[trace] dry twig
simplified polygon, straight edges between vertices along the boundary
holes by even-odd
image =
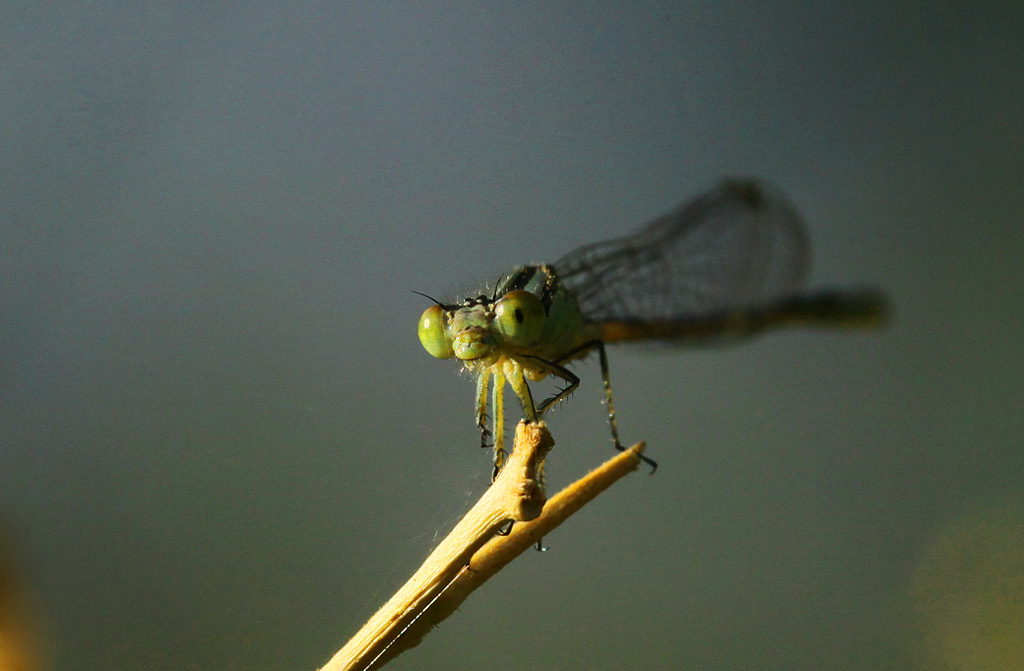
[[[538,477],[546,454],[554,443],[545,425],[520,423],[516,431],[515,445],[511,456],[495,482],[410,579],[320,671],[366,670],[378,668],[401,652],[416,645],[430,629],[453,612],[471,592],[580,508],[639,464],[644,444],[639,444],[616,456],[561,492],[545,505],[544,493]],[[510,521],[516,522],[511,535],[495,536],[496,532]]]

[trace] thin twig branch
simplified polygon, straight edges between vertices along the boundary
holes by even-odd
[[[540,517],[530,522],[517,523],[508,536],[495,536],[469,559],[468,570],[458,574],[451,584],[424,613],[381,658],[382,663],[415,646],[430,630],[457,610],[471,593],[522,553],[530,549],[569,517],[623,476],[635,470],[641,461],[639,456],[644,448],[643,442],[638,444],[610,459],[598,468],[564,489],[547,502]]]
[[[637,467],[643,447],[641,443],[618,455],[561,492],[545,505],[544,493],[538,478],[544,457],[554,443],[545,425],[519,423],[512,455],[494,483],[410,579],[320,671],[366,670],[378,668],[401,652],[415,646],[438,623],[454,612],[470,593],[617,480]],[[508,536],[495,536],[496,532],[510,521],[517,522]]]

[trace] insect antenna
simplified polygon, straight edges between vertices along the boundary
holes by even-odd
[[[503,274],[498,277],[498,278],[494,285],[494,288],[492,294],[491,302],[495,302],[498,298],[497,294],[499,289],[502,285],[504,280],[506,279],[507,275]]]
[[[424,293],[417,291],[413,290],[412,293],[422,296],[426,298],[439,306],[443,308],[446,307],[442,302]]]

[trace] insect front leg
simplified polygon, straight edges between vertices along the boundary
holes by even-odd
[[[494,468],[492,474],[492,483],[505,463],[506,453],[504,447],[504,398],[505,376],[500,373],[495,373],[492,391],[494,449]]]
[[[477,400],[476,407],[476,417],[477,425],[481,433],[481,447],[486,448],[491,446],[491,432],[487,426],[487,396],[490,371],[485,369],[479,372],[477,380],[477,385],[476,396]]]
[[[508,376],[508,380],[514,391],[522,404],[524,413],[524,419],[529,423],[538,421],[538,412],[534,403],[531,391],[525,380],[521,366],[515,365],[510,369],[506,369]]]
[[[522,366],[514,363],[510,368],[506,368],[509,383],[517,395],[524,409],[524,417],[527,422],[536,422],[543,413],[538,411],[535,407],[531,391],[525,379]],[[542,462],[539,467],[537,473],[537,480],[542,488],[544,485],[544,471]]]

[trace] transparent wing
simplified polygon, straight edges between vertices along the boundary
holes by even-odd
[[[632,235],[580,247],[553,264],[560,281],[578,297],[584,318],[590,321],[627,321],[678,320],[762,305],[793,294],[801,285],[809,268],[809,246],[800,215],[782,195],[755,181],[730,180],[655,220]]]

